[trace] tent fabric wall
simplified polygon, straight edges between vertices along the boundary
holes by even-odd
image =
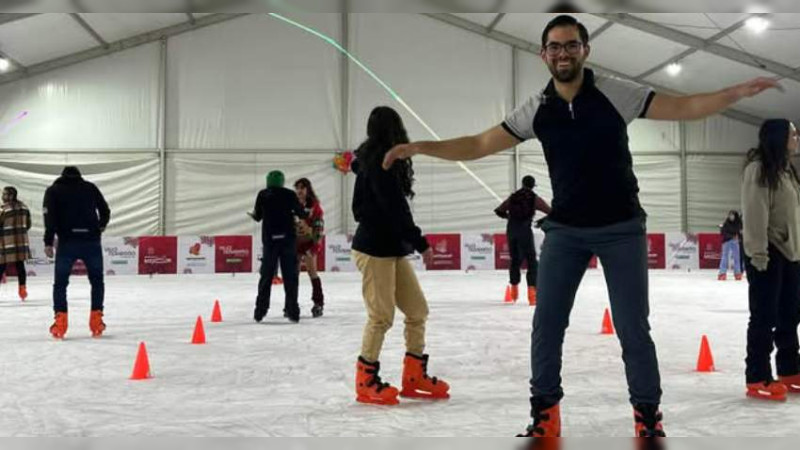
[[[424,232],[429,233],[454,231],[473,232],[499,232],[505,230],[505,223],[492,212],[500,203],[474,179],[454,163],[425,157],[417,157],[415,163],[415,168],[417,183],[415,187],[417,194],[413,201],[415,219]],[[513,190],[513,156],[509,154],[502,154],[467,163],[467,167],[472,171],[499,196],[504,200]]]
[[[511,88],[512,72],[511,47],[482,38],[466,31],[447,26],[420,15],[400,14],[351,14],[351,52],[368,66],[403,98],[435,132],[445,139],[480,132],[499,123],[512,108]],[[382,88],[363,71],[351,64],[350,103],[350,148],[356,148],[366,135],[366,123],[372,108],[385,104],[394,107],[401,115],[412,140],[430,140],[434,138]]]
[[[171,200],[166,219],[166,234],[171,235],[259,234],[260,226],[247,216],[245,212],[252,211],[258,192],[266,187],[265,175],[272,170],[282,170],[286,178],[286,187],[292,189],[294,181],[302,177],[310,178],[324,210],[327,233],[341,233],[341,176],[332,166],[330,158],[327,154],[301,154],[284,151],[279,153],[218,154],[214,155],[183,152],[170,154],[167,161],[167,198]]]
[[[108,150],[155,148],[157,139],[158,75],[158,45],[151,44],[5,85],[0,87],[0,142],[1,149],[104,149]],[[15,121],[24,111],[28,113],[23,119]]]
[[[729,210],[741,210],[741,179],[745,155],[739,156],[689,156],[687,173],[689,198],[689,230],[694,231],[703,231],[716,230],[719,224],[723,222]]]
[[[339,52],[319,38],[267,15],[252,15],[238,20],[206,28],[170,39],[168,49],[167,147],[174,149],[342,149],[340,108],[341,62]],[[298,16],[297,20],[337,39],[341,37],[339,14],[306,14]]]
[[[79,166],[85,178],[98,186],[109,204],[112,211],[111,221],[107,230],[107,234],[119,236],[156,234],[158,226],[159,196],[159,162],[156,154],[129,154],[119,153],[93,154],[49,153],[4,153],[0,154],[0,182],[3,186],[12,185],[18,188],[21,200],[27,204],[31,211],[33,222],[32,234],[42,235],[44,231],[42,208],[44,192],[60,174],[65,165],[75,165]]]

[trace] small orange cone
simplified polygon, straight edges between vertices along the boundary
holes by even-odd
[[[706,373],[710,373],[715,372],[713,357],[710,346],[707,336],[703,335],[702,339],[700,351],[698,359],[697,372]]]
[[[152,378],[148,356],[145,343],[140,343],[133,371],[130,380],[144,380]]]
[[[602,326],[601,335],[614,335],[615,333],[609,309],[606,308],[604,315]]]
[[[214,323],[219,323],[223,322],[219,300],[216,300],[215,303],[211,317],[211,322]]]
[[[199,345],[206,344],[206,340],[203,323],[202,321],[202,317],[198,316],[193,336],[191,343],[195,345]]]
[[[509,304],[514,303],[513,295],[511,286],[507,286],[506,292],[505,295],[504,303]]]

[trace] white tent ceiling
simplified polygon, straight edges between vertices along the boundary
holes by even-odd
[[[685,93],[695,93],[716,89],[757,76],[781,78],[786,93],[775,92],[742,102],[737,108],[745,119],[755,122],[762,118],[778,116],[799,119],[800,113],[800,53],[795,45],[800,35],[800,13],[776,13],[769,16],[771,28],[759,35],[742,25],[749,13],[663,13],[603,14],[580,14],[593,36],[592,63],[622,76],[640,80],[660,88]],[[0,14],[0,54],[13,62],[9,72],[0,76],[0,84],[154,40],[164,35],[172,35],[237,17],[230,14],[143,13],[45,13],[41,14]],[[534,52],[538,49],[540,31],[553,14],[523,13],[458,13],[454,14],[428,14],[446,22]],[[683,72],[674,78],[662,70],[666,64],[678,60],[683,66]]]

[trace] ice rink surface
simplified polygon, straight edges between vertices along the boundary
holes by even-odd
[[[452,400],[438,403],[407,401],[393,408],[358,405],[353,399],[354,368],[365,318],[358,274],[322,274],[327,298],[326,317],[311,320],[310,284],[304,274],[300,291],[303,321],[291,326],[282,317],[283,292],[279,286],[267,322],[256,325],[251,319],[257,279],[255,275],[116,277],[106,279],[106,337],[92,340],[88,328],[88,280],[74,276],[70,290],[70,328],[65,342],[53,341],[47,332],[52,319],[50,279],[29,280],[30,299],[23,304],[16,298],[16,279],[0,288],[0,436],[406,436],[505,437],[522,431],[528,421],[529,342],[533,309],[522,303],[510,306],[501,303],[507,275],[500,272],[427,272],[419,275],[431,307],[428,335],[431,374],[446,379],[452,385]],[[718,282],[713,272],[683,273],[651,272],[651,319],[663,374],[665,425],[669,436],[800,436],[800,395],[783,404],[762,403],[744,398],[745,333],[747,318],[747,282]],[[579,292],[565,348],[563,420],[565,436],[631,437],[633,427],[618,340],[598,334],[608,298],[601,271],[588,272]],[[403,353],[402,316],[399,312],[382,354],[383,378],[399,386]],[[141,382],[128,381],[139,341],[147,342],[154,379]],[[702,334],[709,336],[718,373],[694,373]],[[189,345],[198,314],[206,319],[207,346]],[[221,301],[224,324],[208,324],[215,298]]]

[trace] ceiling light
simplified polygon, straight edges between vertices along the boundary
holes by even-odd
[[[11,65],[9,61],[5,58],[0,58],[0,71],[4,72],[8,70],[9,69]]]
[[[683,67],[680,63],[675,62],[670,64],[666,67],[666,72],[671,76],[675,77],[679,75],[682,71]]]
[[[746,24],[747,28],[754,32],[758,34],[762,33],[768,29],[770,25],[770,21],[763,17],[757,16],[756,17],[752,17],[747,20],[745,24]]]

